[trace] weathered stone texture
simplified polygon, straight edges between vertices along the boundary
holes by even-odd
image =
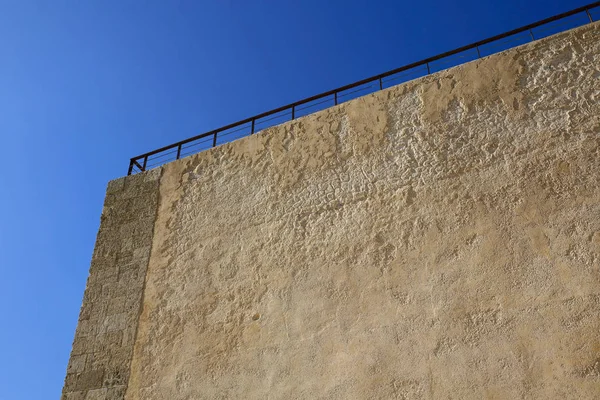
[[[110,185],[65,386],[65,399],[439,399],[521,398],[600,399],[600,44],[599,22],[379,92],[164,166],[162,170],[115,181]]]
[[[600,187],[600,70],[600,25],[596,24],[483,59],[335,107],[165,166],[160,186],[160,201],[127,399],[278,399],[589,398],[600,398]]]
[[[140,312],[145,274],[150,254],[154,224],[158,203],[158,189],[160,174],[160,169],[146,173],[109,182],[100,226],[89,275],[63,391],[63,400],[123,400],[130,369],[134,337]]]

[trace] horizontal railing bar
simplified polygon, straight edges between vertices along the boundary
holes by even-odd
[[[312,104],[306,106],[301,108],[298,108],[297,111],[300,111],[314,107],[325,103],[333,101],[334,99],[329,98],[322,101]]]
[[[247,135],[244,131],[243,133],[243,129],[239,129],[235,130],[227,132],[221,132],[219,136],[218,134],[218,137],[223,137],[240,132],[241,131],[242,131],[241,135]],[[243,127],[246,128],[251,128],[249,127]]]
[[[156,155],[153,157],[148,157],[148,161],[151,161],[159,159],[172,154],[174,154],[178,151],[175,149],[171,150],[173,151],[164,152],[158,155]]]
[[[208,138],[204,140],[201,140],[195,141],[195,143],[190,144],[186,146],[182,146],[182,150],[185,149],[193,147],[200,145],[204,143],[208,143],[212,139]]]
[[[281,115],[276,115],[268,119],[261,121],[257,121],[256,124],[257,125],[263,124],[270,121],[275,120],[279,118],[288,117],[286,116],[292,115],[292,112],[287,112],[289,113],[279,114]],[[273,114],[270,114],[266,116],[269,116]]]
[[[401,67],[340,87],[294,102],[230,124],[199,135],[194,136],[137,156],[130,159],[131,163],[135,162],[140,168],[141,166],[135,161],[192,142],[247,123],[257,122],[259,119],[329,96],[336,96],[341,92],[397,74],[401,72],[431,63],[440,59],[485,45],[516,34],[529,31],[534,28],[580,13],[585,12],[589,15],[589,10],[600,6],[600,0],[587,5],[535,22],[522,27],[469,44]]]

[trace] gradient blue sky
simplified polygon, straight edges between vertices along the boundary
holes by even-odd
[[[130,157],[236,120],[541,19],[592,2],[559,0],[353,1],[349,0],[267,1],[255,0],[55,1],[0,0],[0,136],[3,176],[0,188],[0,358],[2,399],[59,399],[79,312],[107,182],[125,174]]]

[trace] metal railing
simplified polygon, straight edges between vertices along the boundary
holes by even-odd
[[[263,113],[187,139],[163,147],[130,159],[128,175],[146,170],[163,164],[257,132],[279,124],[338,104],[344,101],[377,91],[399,83],[420,77],[519,45],[598,20],[594,13],[600,11],[600,0],[587,5],[471,44],[358,81]],[[452,59],[453,55],[458,55],[459,61]],[[559,25],[552,24],[557,21],[562,21]],[[435,63],[444,58],[444,63]],[[504,41],[507,37],[511,40]]]

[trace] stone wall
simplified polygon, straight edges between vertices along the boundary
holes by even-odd
[[[158,201],[159,169],[147,173],[111,181],[108,187],[90,270],[63,390],[63,400],[123,400],[129,376],[134,341],[141,307],[145,275],[149,258]]]
[[[125,187],[115,195],[110,187],[64,391],[99,399],[109,398],[111,369],[120,366],[119,399],[273,399],[596,398],[600,397],[600,54],[600,24],[596,23],[366,96],[167,165],[160,170],[115,181]],[[121,280],[109,271],[127,267],[135,259],[136,283],[122,293],[132,300],[129,314],[108,309]],[[113,347],[107,327],[125,337]],[[108,361],[99,368],[93,362],[96,352]],[[139,204],[134,211],[108,204]],[[117,364],[109,363],[115,351]]]

